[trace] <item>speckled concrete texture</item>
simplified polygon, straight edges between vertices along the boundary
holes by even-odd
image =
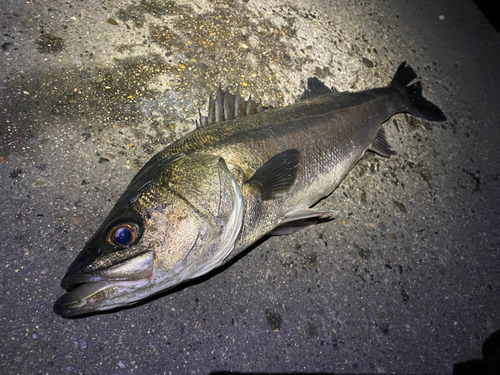
[[[498,144],[500,137],[500,36],[471,1],[282,1],[231,0],[221,1],[0,1],[0,76],[0,228],[0,374],[206,374],[230,371],[242,373],[356,373],[435,374],[451,373],[457,363],[483,357],[482,346],[500,327],[500,218],[500,166]],[[332,195],[318,205],[339,212],[335,220],[289,236],[273,237],[259,242],[245,255],[218,272],[135,308],[71,321],[54,315],[51,304],[64,292],[58,285],[65,271],[139,168],[161,148],[194,128],[192,121],[219,83],[276,107],[294,102],[311,75],[340,90],[361,90],[387,84],[401,61],[407,61],[419,74],[426,97],[440,106],[449,120],[437,125],[406,115],[397,115],[386,124],[388,140],[399,154],[389,160],[368,153]]]

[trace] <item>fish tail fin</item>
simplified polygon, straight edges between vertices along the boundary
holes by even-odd
[[[445,121],[446,117],[440,109],[434,104],[423,97],[422,92],[421,81],[409,85],[417,76],[412,68],[404,62],[398,67],[398,68],[392,80],[390,85],[398,90],[404,98],[406,109],[412,114],[418,117],[431,121]]]

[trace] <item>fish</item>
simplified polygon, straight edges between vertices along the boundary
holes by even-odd
[[[130,306],[205,274],[228,262],[265,235],[284,235],[332,219],[337,213],[313,207],[315,203],[332,193],[368,149],[388,158],[395,154],[387,140],[383,124],[397,113],[408,113],[429,121],[445,121],[446,117],[437,106],[423,97],[421,84],[412,68],[403,61],[388,86],[356,92],[340,92],[327,86],[316,78],[309,78],[306,89],[295,104],[278,108],[266,107],[250,98],[246,100],[219,87],[215,99],[210,95],[207,116],[200,115],[196,129],[169,145],[150,159],[135,176],[96,232],[84,246],[61,281],[61,287],[67,291],[54,304],[54,313],[66,318],[84,316]]]

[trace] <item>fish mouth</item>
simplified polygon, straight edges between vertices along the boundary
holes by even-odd
[[[107,268],[87,273],[78,273],[66,275],[60,284],[67,292],[54,303],[54,312],[63,317],[72,317],[89,314],[131,305],[146,297],[150,294],[148,290],[154,274],[156,259],[154,251],[149,251]]]

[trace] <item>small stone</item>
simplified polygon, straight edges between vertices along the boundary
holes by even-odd
[[[374,66],[374,63],[370,60],[366,58],[363,57],[362,60],[363,63],[366,67],[371,68]]]
[[[48,183],[48,179],[46,177],[42,176],[37,176],[37,177],[33,183],[30,185],[33,187],[40,187],[44,186]]]
[[[10,174],[10,177],[13,178],[17,178],[18,176],[22,174],[22,170],[19,168],[12,170]]]
[[[281,329],[283,320],[282,319],[281,315],[279,313],[273,312],[269,309],[266,309],[265,312],[266,319],[268,323],[273,331],[273,332],[277,332]]]
[[[381,323],[380,324],[380,328],[382,332],[384,335],[388,335],[389,333],[389,327],[390,327],[388,323],[384,322],[383,322]]]
[[[82,350],[86,348],[87,348],[87,343],[85,339],[83,338],[82,338],[78,340],[78,344],[80,349]]]
[[[394,200],[393,201],[394,204],[401,212],[406,213],[407,213],[407,211],[406,206],[402,203],[398,201]]]

